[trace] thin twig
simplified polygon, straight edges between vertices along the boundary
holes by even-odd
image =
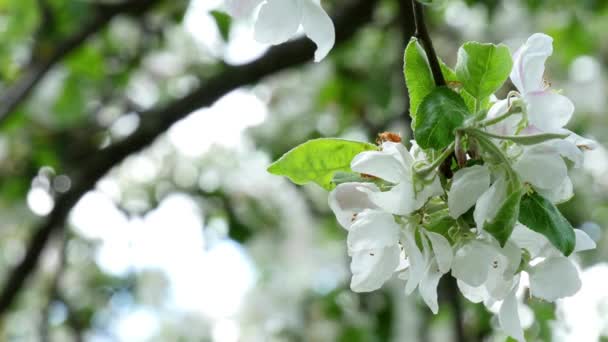
[[[441,68],[428,31],[425,22],[423,5],[416,0],[412,0],[412,4],[414,11],[414,19],[416,27],[416,31],[415,36],[420,40],[427,55],[433,77],[437,86],[445,86],[446,82],[441,71]]]

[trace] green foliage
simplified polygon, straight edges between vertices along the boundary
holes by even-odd
[[[424,52],[416,38],[412,38],[406,47],[404,59],[404,73],[406,82],[408,89],[410,102],[410,115],[412,118],[412,126],[415,126],[416,120],[416,116],[419,106],[423,100],[435,87],[435,83]]]
[[[211,15],[215,21],[216,25],[221,36],[224,41],[228,41],[229,37],[232,20],[231,16],[225,13],[220,11],[215,10],[210,12]]]
[[[560,251],[567,256],[574,250],[575,244],[575,234],[572,226],[556,207],[553,203],[537,193],[534,193],[525,195],[521,202],[519,221],[531,229],[543,235]]]
[[[454,130],[460,127],[469,113],[467,108],[463,100],[458,94],[446,87],[437,87],[428,95],[424,99],[418,109],[418,117],[415,123],[414,129],[414,133],[417,143],[423,148],[428,148],[441,149],[446,147],[455,140]]]
[[[289,151],[268,167],[268,172],[273,174],[286,176],[292,180],[295,184],[304,184],[310,182],[314,182],[327,190],[332,190],[335,186],[332,180],[334,174],[340,171],[347,172],[351,171],[350,166],[351,160],[358,154],[364,151],[377,150],[376,146],[368,143],[331,138],[321,138],[308,141],[296,147]]]
[[[499,210],[497,212],[495,217],[490,221],[485,222],[483,228],[495,237],[501,246],[504,246],[512,232],[519,216],[521,199],[524,192],[524,187],[520,184],[512,184],[508,187],[509,191],[507,196],[500,206]]]
[[[482,101],[499,89],[509,76],[512,66],[512,59],[509,49],[504,45],[484,44],[476,42],[467,42],[458,50],[458,58],[455,70],[459,79],[463,84],[464,89],[478,101]]]

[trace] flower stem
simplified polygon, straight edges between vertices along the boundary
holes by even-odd
[[[444,160],[450,156],[453,152],[454,150],[455,144],[453,141],[431,164],[425,167],[415,170],[415,173],[419,176],[423,177],[423,178],[442,164]]]

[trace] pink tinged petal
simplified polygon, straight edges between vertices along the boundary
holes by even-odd
[[[545,132],[554,132],[559,130],[568,123],[574,112],[574,105],[568,98],[560,94],[550,91],[539,91],[526,94],[524,98],[526,103],[528,117],[530,124]]]
[[[536,187],[544,189],[551,189],[560,186],[568,176],[567,166],[562,157],[558,154],[556,150],[546,145],[537,145],[527,149],[513,166],[514,170],[518,173],[523,181],[531,184]]]
[[[489,189],[482,194],[477,200],[474,212],[474,219],[478,228],[483,229],[484,222],[490,221],[494,218],[499,208],[499,205],[503,202],[506,197],[506,183],[505,178],[502,176],[496,180]]]
[[[561,256],[548,258],[534,266],[530,267],[529,271],[530,287],[530,292],[532,296],[553,302],[557,299],[574,295],[581,288],[581,281],[576,267],[572,261],[565,257]]]
[[[335,42],[335,30],[331,19],[318,2],[316,3],[312,1],[302,0],[303,10],[302,25],[305,33],[317,46],[314,59],[316,63],[323,59],[329,53]]]
[[[301,0],[269,0],[261,6],[254,28],[254,37],[258,42],[276,45],[284,42],[291,38],[297,31],[300,25],[302,17],[302,11]]]
[[[471,208],[482,194],[487,191],[490,186],[490,173],[487,166],[481,166],[478,165],[461,169],[456,172],[452,179],[452,184],[448,196],[448,204],[450,216],[457,218]]]
[[[369,292],[380,288],[385,282],[391,278],[399,263],[400,248],[396,245],[394,246],[378,249],[357,252],[353,254],[350,268],[353,275],[351,281],[351,289],[355,292]]]
[[[404,169],[399,160],[393,154],[382,151],[368,151],[366,152],[362,152],[355,156],[351,162],[351,169],[355,172],[361,173],[374,176],[395,184],[401,182],[405,177]]]
[[[393,215],[379,210],[371,210],[367,209],[357,215],[357,218],[351,226],[347,239],[347,244],[349,252],[356,252],[364,250],[379,249],[390,246],[397,245],[399,240],[399,226],[394,220]]]
[[[590,236],[582,230],[580,229],[574,229],[576,239],[574,252],[579,252],[594,249],[596,248],[596,244]]]
[[[244,18],[252,15],[255,9],[263,0],[227,0],[225,4],[227,12],[232,16],[238,18]]]
[[[409,268],[408,277],[405,289],[405,293],[408,295],[412,293],[416,288],[424,276],[427,267],[425,258],[416,244],[413,233],[407,228],[403,235],[404,238],[403,243],[405,251],[407,255],[410,266]]]
[[[491,260],[496,254],[491,247],[484,243],[476,240],[473,240],[461,247],[455,254],[452,267],[452,275],[458,279],[473,287],[478,287],[485,283],[488,277]]]
[[[445,272],[440,271],[436,262],[432,262],[427,269],[424,277],[419,285],[419,290],[420,294],[424,301],[434,314],[438,314],[437,287],[440,279]]]
[[[426,235],[430,241],[435,257],[437,265],[441,273],[446,273],[450,270],[453,258],[453,253],[452,248],[449,242],[445,237],[440,234],[434,232],[426,231]]]
[[[373,209],[377,208],[369,199],[367,192],[366,192],[361,189],[365,189],[371,192],[379,192],[379,190],[374,184],[366,183],[345,183],[338,185],[335,189],[331,191],[328,198],[329,206],[333,212],[341,226],[348,230],[352,224],[358,213],[366,209]]]
[[[545,34],[537,33],[529,37],[527,41],[514,55],[514,65],[510,76],[511,80],[518,90],[523,94],[535,91],[542,90],[544,86],[543,77],[545,67],[545,63],[548,57],[552,55],[553,49],[552,45],[553,39]]]
[[[502,304],[500,308],[498,317],[501,328],[510,336],[514,338],[520,342],[525,342],[524,335],[519,316],[518,304],[517,299],[515,293],[517,288],[514,288],[505,299]]]

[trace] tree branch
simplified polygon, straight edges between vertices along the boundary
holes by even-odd
[[[298,39],[270,49],[265,55],[248,64],[226,68],[223,72],[202,83],[200,87],[187,96],[164,107],[150,110],[140,114],[144,119],[137,131],[125,140],[98,152],[74,167],[70,175],[73,180],[73,187],[67,192],[57,198],[55,207],[31,238],[24,258],[8,277],[0,295],[0,322],[23,287],[26,280],[36,267],[41,254],[51,236],[64,227],[64,222],[71,209],[81,197],[88,191],[112,168],[131,154],[137,152],[148,145],[174,123],[201,107],[209,106],[225,94],[239,87],[254,83],[274,73],[311,61],[315,50],[314,44],[306,39]],[[370,20],[377,0],[361,0],[352,2],[333,19],[336,30],[336,44],[346,41],[364,24]]]
[[[433,77],[437,86],[445,86],[446,82],[441,71],[440,64],[432,43],[424,18],[424,12],[423,5],[416,0],[412,0],[412,4],[414,11],[414,17],[416,29],[415,36],[420,40],[428,58]]]
[[[53,66],[85,42],[88,38],[101,30],[116,16],[120,14],[127,13],[138,16],[142,15],[160,0],[132,0],[111,5],[107,5],[99,6],[96,16],[86,24],[78,31],[55,45],[56,47],[46,56],[40,56],[33,58],[30,64],[19,79],[8,88],[4,90],[0,100],[0,125],[8,118],[16,107],[26,99],[34,88]]]

